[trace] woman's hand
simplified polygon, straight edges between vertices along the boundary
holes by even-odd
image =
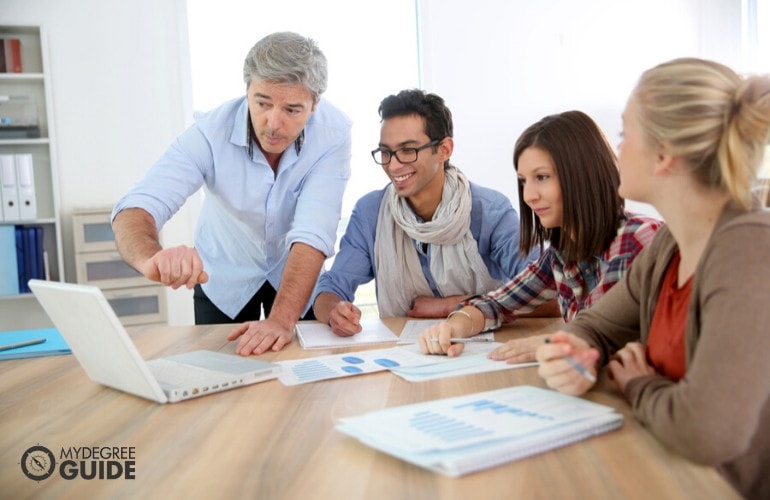
[[[530,362],[535,361],[535,354],[537,350],[544,342],[546,338],[550,337],[550,334],[538,335],[510,340],[490,353],[488,357],[493,360],[500,361],[504,361],[510,364]]]
[[[536,358],[539,363],[538,373],[545,381],[548,386],[560,392],[573,395],[580,395],[586,392],[594,385],[597,371],[596,363],[600,356],[598,350],[591,348],[586,341],[570,333],[559,331],[549,337],[551,343],[545,343],[536,350]],[[582,365],[595,380],[590,380],[577,369],[566,359],[570,355],[574,361]]]
[[[609,375],[623,393],[625,388],[629,380],[637,377],[657,374],[656,370],[647,362],[646,349],[643,344],[636,342],[630,342],[617,352],[608,364]]]
[[[459,337],[462,326],[450,321],[444,321],[440,323],[429,327],[420,334],[419,340],[421,351],[425,354],[431,354],[446,355],[452,357],[460,355],[465,347],[462,343],[452,344],[450,339]]]

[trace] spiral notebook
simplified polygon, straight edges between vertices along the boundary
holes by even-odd
[[[303,349],[320,349],[366,345],[386,343],[394,343],[398,341],[398,337],[379,319],[361,320],[362,331],[352,336],[342,337],[335,334],[329,325],[315,321],[301,321],[296,324],[295,332]]]
[[[375,411],[361,416],[341,419],[336,428],[340,431],[358,439],[364,444],[418,466],[446,475],[455,477],[489,468],[557,448],[619,428],[624,418],[611,407],[529,385],[508,388]]]

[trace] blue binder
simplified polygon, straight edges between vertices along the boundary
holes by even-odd
[[[17,266],[17,282],[19,293],[31,293],[31,291],[28,287],[27,283],[29,279],[29,275],[28,272],[29,266],[26,260],[26,247],[24,226],[15,226]]]
[[[0,226],[0,295],[15,295],[19,294],[18,264],[17,258],[15,226]]]
[[[41,226],[25,227],[27,242],[27,258],[30,262],[28,279],[45,279],[44,258],[43,235],[43,230]]]
[[[35,227],[35,237],[37,252],[36,254],[38,273],[35,279],[39,279],[43,280],[47,279],[45,267],[45,262],[44,253],[45,249],[44,244],[44,231],[42,227]]]
[[[37,274],[37,260],[36,255],[37,253],[35,236],[33,228],[28,227],[24,227],[24,237],[25,265],[26,273],[24,285],[26,292],[30,292],[29,288],[27,283],[29,279],[35,278]]]

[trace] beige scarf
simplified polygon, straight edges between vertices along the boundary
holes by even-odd
[[[463,174],[453,166],[446,169],[442,198],[432,219],[421,223],[409,206],[407,200],[398,196],[392,184],[387,187],[379,209],[375,241],[375,263],[377,298],[380,317],[392,317],[405,316],[415,298],[419,296],[434,296],[430,286],[422,271],[414,241],[430,244],[430,272],[442,297],[455,295],[480,294],[499,287],[501,283],[491,277],[481,256],[470,229],[472,200],[469,182]]]

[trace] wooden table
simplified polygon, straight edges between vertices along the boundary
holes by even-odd
[[[627,402],[604,377],[587,398],[614,407],[627,416],[622,429],[546,453],[460,478],[449,478],[419,468],[373,450],[333,429],[337,419],[383,408],[523,384],[545,387],[533,367],[414,383],[384,372],[288,387],[275,380],[180,403],[162,405],[100,386],[89,380],[73,356],[54,357],[0,362],[0,498],[182,498],[339,499],[614,498],[738,498],[732,489],[712,468],[694,465],[663,446],[634,420]],[[145,359],[197,349],[206,349],[233,353],[235,345],[225,340],[230,325],[190,327],[135,327],[128,330]],[[59,471],[61,449],[97,447],[133,449],[136,479],[64,479]],[[48,478],[37,483],[24,475],[19,464],[25,451],[39,443],[54,452],[58,469]],[[497,333],[496,340],[551,331],[559,326],[553,319],[523,319]],[[296,341],[279,353],[267,353],[258,358],[270,361],[303,358],[341,351],[303,351]],[[404,320],[388,320],[394,330],[399,332]]]

